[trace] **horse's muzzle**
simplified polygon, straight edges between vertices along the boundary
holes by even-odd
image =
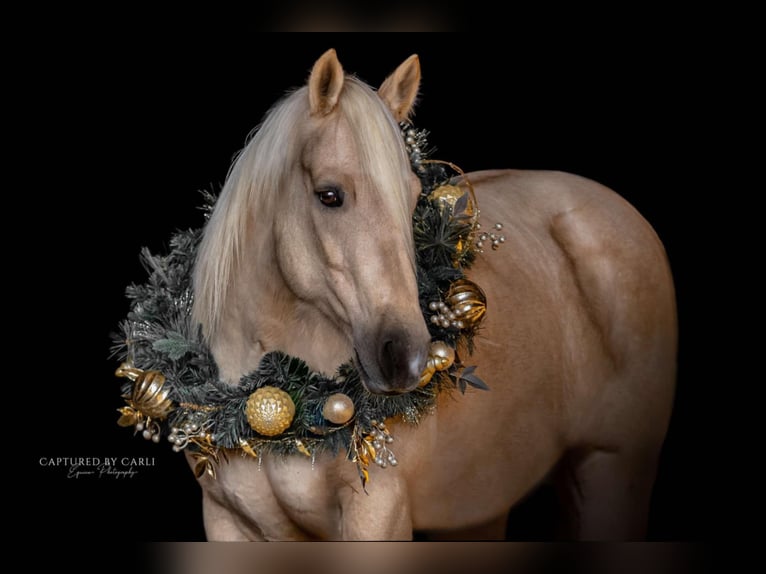
[[[384,327],[380,329],[379,335],[356,346],[357,360],[363,385],[372,393],[390,395],[406,393],[416,388],[428,357],[430,337],[424,323],[421,328]]]

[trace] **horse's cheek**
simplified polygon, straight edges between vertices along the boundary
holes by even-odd
[[[306,238],[304,233],[297,233],[289,237],[279,238],[275,241],[276,245],[276,259],[281,275],[289,290],[305,300],[313,300],[317,295],[317,286],[321,277],[315,243]]]

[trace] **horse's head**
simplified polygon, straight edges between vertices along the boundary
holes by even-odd
[[[420,72],[417,56],[410,57],[375,91],[358,80],[345,75],[333,49],[316,61],[307,84],[275,107],[234,165],[206,231],[197,264],[195,313],[216,351],[215,338],[221,336],[232,342],[223,332],[233,324],[246,343],[259,343],[264,351],[277,349],[306,358],[313,367],[328,370],[355,355],[364,384],[374,393],[399,393],[414,389],[428,356],[429,335],[418,302],[411,218],[420,186],[411,170],[398,125],[411,111],[419,86]]]

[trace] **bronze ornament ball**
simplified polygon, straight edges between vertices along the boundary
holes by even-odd
[[[350,397],[342,393],[335,393],[328,397],[323,407],[322,414],[325,419],[334,424],[344,424],[350,420],[354,416],[355,410],[354,404]]]

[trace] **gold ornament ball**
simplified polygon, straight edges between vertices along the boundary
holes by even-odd
[[[429,354],[429,363],[432,358],[433,360],[433,365],[436,371],[440,371],[448,369],[454,362],[455,358],[455,350],[443,341],[435,341],[431,343]]]
[[[480,323],[486,312],[486,296],[481,288],[475,283],[467,279],[461,279],[452,284],[445,299],[445,303],[452,309],[455,314],[457,319],[461,321],[468,327],[475,327]]]
[[[251,428],[261,435],[268,436],[275,436],[281,434],[291,425],[295,412],[295,404],[289,395],[284,391],[272,386],[266,386],[258,389],[249,396],[246,405],[246,415]]]
[[[342,393],[335,393],[328,397],[323,407],[322,414],[325,419],[334,424],[343,424],[351,420],[355,412],[355,408],[353,402],[350,397]]]

